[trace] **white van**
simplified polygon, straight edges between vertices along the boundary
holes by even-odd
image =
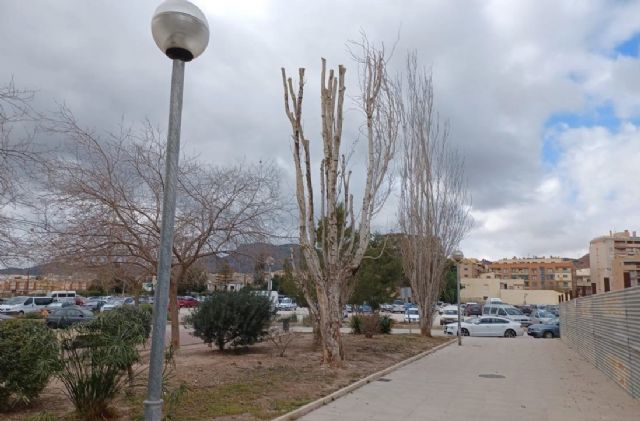
[[[531,324],[531,318],[527,316],[520,310],[512,306],[507,304],[488,303],[483,306],[482,315],[493,315],[506,318],[515,321],[520,322],[523,326],[527,326]]]
[[[20,297],[15,297],[8,300],[0,306],[0,313],[7,314],[22,314],[40,311],[41,310],[53,302],[53,297],[34,297],[18,296]]]
[[[75,303],[76,293],[76,291],[52,291],[52,292],[48,294],[54,301],[59,302],[68,302]]]

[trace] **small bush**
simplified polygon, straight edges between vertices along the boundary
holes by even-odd
[[[363,327],[363,316],[357,315],[353,315],[350,320],[350,326],[352,333],[357,335],[363,333],[362,329]]]
[[[380,333],[380,323],[379,316],[376,314],[370,315],[362,316],[362,332],[367,338],[371,338],[375,334]]]
[[[20,404],[27,404],[37,397],[47,384],[50,376],[58,369],[58,343],[53,332],[42,323],[37,321],[16,319],[0,322],[0,410],[5,410]]]
[[[39,320],[44,319],[44,315],[38,311],[34,312],[30,312],[23,314],[25,315],[20,316],[21,319],[34,320]]]
[[[138,346],[145,343],[151,332],[151,311],[130,306],[124,306],[102,314],[87,324],[79,325],[73,330],[63,333],[62,344],[62,369],[58,375],[64,386],[67,395],[72,402],[80,418],[88,420],[99,419],[109,415],[109,406],[118,393],[125,388],[127,378],[131,387],[134,376],[132,365],[140,360]]]
[[[275,313],[269,298],[246,291],[242,290],[236,292],[223,291],[212,294],[211,298],[202,303],[192,314],[185,319],[185,325],[192,326],[194,330],[193,335],[202,339],[208,344],[215,343],[219,350],[223,350],[228,343],[234,347],[245,345],[250,345],[256,342],[266,335],[271,320]]]
[[[394,321],[390,316],[386,315],[379,318],[379,333],[384,334],[391,334],[392,326],[393,328]]]

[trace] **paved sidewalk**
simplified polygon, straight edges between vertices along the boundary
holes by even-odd
[[[494,338],[464,338],[463,346],[451,345],[414,363],[410,364],[311,413],[302,419],[306,421],[327,420],[353,421],[358,420],[384,421],[395,420],[487,420],[496,421],[509,420],[562,421],[609,420],[613,421],[640,420],[640,401],[635,401],[616,385],[559,340],[534,339],[526,336],[514,339]]]

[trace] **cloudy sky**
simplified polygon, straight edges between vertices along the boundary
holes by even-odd
[[[463,151],[473,202],[474,227],[461,246],[466,255],[494,259],[513,256],[554,255],[578,257],[587,251],[589,240],[610,230],[639,229],[640,193],[640,1],[374,1],[223,1],[197,0],[196,4],[206,13],[213,33],[205,54],[187,66],[183,121],[183,150],[215,165],[238,161],[274,160],[282,169],[284,188],[291,192],[292,170],[287,121],[283,111],[280,70],[284,65],[293,74],[297,67],[307,67],[306,134],[317,143],[319,57],[326,57],[330,65],[347,64],[348,92],[355,96],[356,72],[344,42],[357,39],[362,29],[373,42],[397,43],[392,68],[399,71],[404,53],[416,49],[423,64],[433,70],[437,108],[450,121],[452,142]],[[56,104],[65,103],[85,125],[101,130],[113,129],[122,119],[133,124],[148,119],[164,129],[167,119],[171,63],[155,47],[150,32],[150,18],[159,1],[4,0],[0,1],[0,85],[13,79],[18,87],[37,90],[37,106],[43,110],[55,110]],[[376,220],[376,229],[385,230],[394,228],[396,200],[394,196]],[[356,140],[360,115],[350,108],[347,136]],[[354,166],[361,169],[362,159],[355,155]]]

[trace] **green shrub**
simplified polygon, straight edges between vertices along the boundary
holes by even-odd
[[[250,345],[256,342],[266,335],[271,320],[275,313],[269,298],[242,290],[238,292],[216,292],[207,300],[197,307],[193,313],[185,319],[185,325],[192,326],[194,330],[193,335],[202,339],[208,344],[214,343],[222,351],[227,343],[234,347],[244,345]]]
[[[375,334],[380,333],[380,319],[377,314],[368,315],[362,316],[362,332],[367,338],[371,338]]]
[[[20,316],[21,319],[33,320],[37,320],[44,319],[44,318],[43,314],[38,311],[34,311],[36,312],[30,312],[23,314],[25,315]]]
[[[362,328],[363,320],[362,316],[358,315],[353,315],[350,320],[350,329],[351,327],[352,334],[362,334]]]
[[[64,385],[66,394],[73,404],[80,418],[90,420],[103,418],[109,414],[109,406],[118,393],[125,388],[127,378],[132,386],[133,376],[132,365],[140,360],[138,345],[145,343],[151,332],[151,311],[130,306],[124,306],[102,314],[87,324],[77,325],[73,331],[63,332],[62,345],[62,369],[57,375]]]
[[[58,343],[53,332],[42,323],[37,321],[16,319],[0,322],[0,410],[8,409],[19,404],[28,404],[42,391],[47,384],[51,375],[58,369]]]
[[[379,333],[384,334],[391,334],[391,330],[393,326],[394,322],[394,321],[390,316],[386,315],[385,315],[379,318]]]

